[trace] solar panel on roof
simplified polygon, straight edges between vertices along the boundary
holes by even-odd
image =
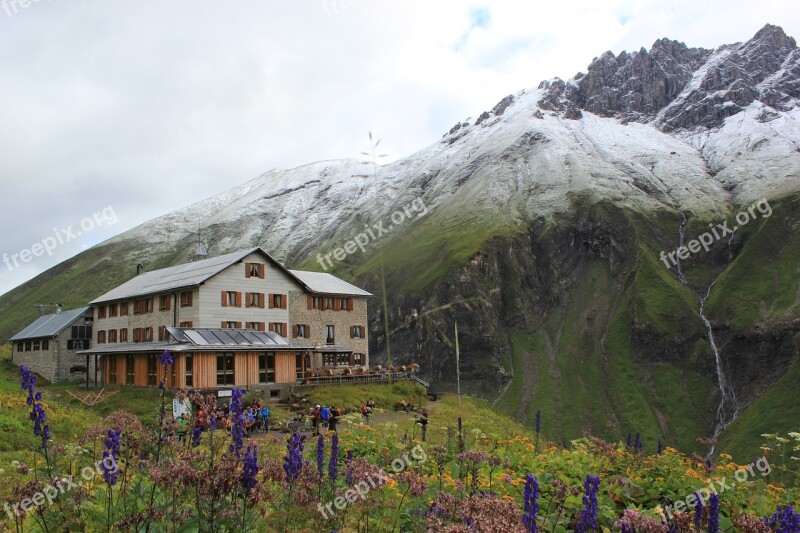
[[[230,334],[228,331],[222,330],[217,330],[215,333],[225,345],[235,345],[239,344]]]
[[[241,345],[246,345],[251,344],[250,342],[242,332],[233,330],[228,333],[235,343]]]
[[[193,330],[186,330],[185,334],[195,345],[202,346],[209,345],[210,343],[200,332]]]
[[[214,331],[204,330],[200,332],[203,337],[207,340],[209,344],[216,345],[221,345],[225,343],[219,338]]]

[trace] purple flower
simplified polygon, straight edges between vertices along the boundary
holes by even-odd
[[[299,476],[301,472],[303,463],[303,455],[305,435],[294,433],[287,441],[287,454],[284,458],[284,463],[283,467],[285,472],[285,479],[288,484],[292,484]]]
[[[709,533],[719,533],[720,529],[719,524],[719,517],[720,503],[719,498],[717,494],[711,494],[709,501],[708,532]]]
[[[334,484],[337,478],[338,470],[339,449],[338,444],[338,434],[334,433],[332,437],[331,448],[328,473],[330,481]]]
[[[101,465],[106,483],[110,486],[116,485],[117,479],[118,466],[117,462],[119,447],[121,443],[120,438],[121,430],[117,430],[109,429],[108,433],[108,437],[105,442],[105,449],[103,453],[103,459]]]
[[[346,458],[346,465],[345,469],[346,473],[346,482],[347,486],[352,486],[354,480],[352,471],[353,453],[352,449],[347,451]]]
[[[27,366],[21,364],[20,373],[22,384],[22,389],[28,392],[25,405],[32,406],[32,410],[29,416],[30,420],[34,422],[33,434],[41,438],[42,447],[46,448],[50,435],[49,427],[46,423],[46,416],[42,403],[41,405],[42,393],[35,391],[36,377]]]
[[[533,475],[527,474],[523,497],[524,505],[524,509],[522,521],[525,526],[528,533],[538,533],[538,528],[536,520],[539,507],[537,502],[539,495],[539,486],[536,479]]]
[[[245,434],[245,421],[243,412],[243,408],[241,400],[243,393],[242,389],[234,388],[232,392],[232,397],[230,409],[232,420],[232,426],[231,431],[232,441],[229,447],[229,451],[239,454],[243,446],[243,441]]]
[[[254,445],[249,445],[246,450],[243,463],[242,486],[248,496],[250,495],[252,490],[257,486],[257,475],[259,470],[258,463],[258,456],[257,447]]]
[[[320,434],[317,440],[316,452],[317,472],[318,477],[321,479],[324,477],[324,437]]]
[[[657,450],[657,454],[660,455],[663,453],[663,443],[661,439],[659,439],[658,442]]]
[[[595,531],[598,527],[597,519],[598,513],[598,506],[597,495],[599,488],[599,477],[588,474],[585,480],[583,502],[584,508],[581,513],[580,521],[574,531],[583,533],[589,531]]]
[[[159,362],[165,367],[171,367],[174,363],[174,358],[169,351],[165,349],[161,356],[159,358]]]
[[[699,492],[695,493],[696,500],[696,504],[694,510],[694,516],[693,520],[695,528],[699,530],[702,526],[703,512],[703,500]]]
[[[462,421],[462,417],[459,416],[457,420],[458,426],[458,430],[459,434],[462,433],[463,428]]]
[[[537,437],[540,432],[541,426],[541,411],[537,410],[536,414],[535,423],[535,431],[537,435]]]
[[[788,506],[777,506],[777,512],[768,518],[765,518],[765,522],[778,533],[795,533],[800,532],[800,513],[796,513],[791,506],[787,505]]]

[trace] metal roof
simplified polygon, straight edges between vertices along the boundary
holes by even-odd
[[[372,294],[328,273],[294,270],[288,270],[307,287],[310,292],[323,294],[361,296],[371,297]]]
[[[10,339],[12,341],[56,336],[78,319],[83,316],[93,308],[89,307],[82,307],[82,308],[59,312],[42,316],[29,325]]]
[[[170,267],[143,273],[137,276],[90,302],[93,304],[124,299],[182,288],[197,286],[228,267],[256,251],[260,251],[274,261],[263,249],[256,247],[203,260],[186,263]]]
[[[253,253],[259,252],[277,267],[281,269],[310,292],[335,295],[372,296],[371,294],[330,274],[315,272],[288,270],[259,246],[203,260],[191,262],[143,273],[120,285],[90,302],[92,304],[129,299],[136,297],[197,286]]]

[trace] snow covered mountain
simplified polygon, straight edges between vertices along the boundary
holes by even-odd
[[[36,292],[47,290],[66,305],[80,305],[134,274],[138,262],[148,270],[192,259],[199,234],[213,255],[260,244],[291,267],[321,269],[317,258],[343,245],[368,226],[387,220],[388,233],[334,266],[334,271],[380,294],[379,263],[386,268],[393,353],[399,358],[418,358],[434,381],[446,381],[453,373],[451,323],[460,322],[464,375],[480,381],[484,394],[498,396],[499,405],[525,420],[543,404],[565,438],[603,429],[602,420],[614,425],[616,434],[632,431],[687,447],[720,425],[718,374],[722,362],[743,414],[729,429],[730,439],[743,438],[768,421],[780,426],[783,422],[750,416],[768,394],[778,394],[799,368],[794,333],[800,330],[800,291],[797,287],[800,238],[790,229],[800,227],[800,56],[796,43],[776,26],[767,25],[748,41],[707,51],[663,38],[639,52],[605,53],[569,81],[553,79],[509,96],[479,116],[459,121],[438,142],[385,167],[354,160],[322,161],[287,170],[273,170],[231,190],[143,224],[73,258],[0,298],[0,336],[6,336],[31,317]],[[772,203],[775,214],[715,244],[709,252],[686,261],[681,272],[662,266],[657,255],[763,197]],[[385,355],[384,313],[377,301],[370,308],[371,352],[377,360]],[[426,207],[393,225],[390,216],[415,201]],[[712,354],[706,326],[697,315],[701,296],[709,327],[721,350]],[[796,421],[800,408],[791,405],[781,412]]]

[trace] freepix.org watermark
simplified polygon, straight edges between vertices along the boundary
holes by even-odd
[[[46,503],[51,505],[59,495],[79,487],[80,478],[76,480],[75,476],[70,475],[45,486],[41,491],[35,493],[30,497],[25,498],[18,502],[12,504],[6,502],[3,509],[12,520],[22,514],[32,512]],[[113,457],[106,457],[101,460],[96,461],[93,466],[86,466],[81,471],[81,478],[87,483],[97,476],[103,476],[105,471],[116,473],[119,469],[117,462]]]
[[[727,483],[727,477],[723,476],[721,479],[715,480],[707,479],[708,486],[700,489],[687,496],[686,498],[676,501],[671,505],[665,507],[664,511],[671,519],[674,512],[682,512],[686,510],[692,510],[699,500],[705,505],[712,494],[722,494],[727,490],[731,490],[739,483],[743,483],[756,476],[756,469],[762,477],[768,476],[771,472],[771,467],[766,457],[762,457],[757,460],[749,464],[738,469],[734,472],[734,479]]]
[[[421,464],[427,460],[427,454],[421,446],[417,445],[410,452],[410,458],[408,453],[404,453],[402,457],[394,459],[391,464],[392,473],[386,473],[384,469],[380,469],[374,476],[367,481],[361,481],[357,483],[351,488],[344,492],[344,496],[339,496],[325,505],[318,503],[318,510],[325,519],[336,516],[333,507],[340,511],[344,511],[349,504],[354,503],[359,497],[363,501],[371,490],[379,488],[388,482],[394,475],[402,472],[414,462]]]
[[[352,6],[357,0],[322,0],[322,7],[326,14],[331,18],[332,18],[339,14],[340,9],[346,9]]]
[[[63,229],[53,228],[53,235],[46,237],[27,248],[13,254],[3,253],[2,259],[9,271],[19,267],[20,263],[28,263],[35,257],[39,257],[45,254],[52,256],[54,251],[58,246],[63,245],[102,225],[114,225],[117,221],[117,217],[112,207],[108,206],[90,216],[83,218],[79,224],[80,229],[75,229],[70,225]]]
[[[667,254],[665,251],[661,251],[660,258],[664,263],[667,268],[671,268],[667,260],[671,261],[673,266],[677,266],[679,260],[685,260],[689,258],[691,253],[695,253],[699,252],[701,248],[707,252],[712,244],[728,235],[732,235],[738,228],[757,218],[756,210],[762,214],[764,218],[768,218],[772,213],[771,207],[766,199],[761,199],[737,214],[735,218],[738,225],[729,228],[727,220],[717,224],[709,224],[711,231],[703,233],[683,246]]]
[[[24,9],[28,7],[34,3],[37,3],[42,0],[0,0],[2,7],[6,14],[10,17],[14,15],[18,12],[20,8]]]
[[[352,239],[346,242],[343,247],[337,247],[331,252],[324,255],[317,253],[317,260],[325,271],[334,266],[331,255],[335,261],[340,262],[358,250],[362,252],[366,251],[366,246],[408,221],[416,217],[421,217],[427,214],[428,208],[420,197],[416,199],[391,214],[390,218],[391,222],[387,227],[384,220],[379,221],[371,226],[365,224],[365,231],[358,234]]]

